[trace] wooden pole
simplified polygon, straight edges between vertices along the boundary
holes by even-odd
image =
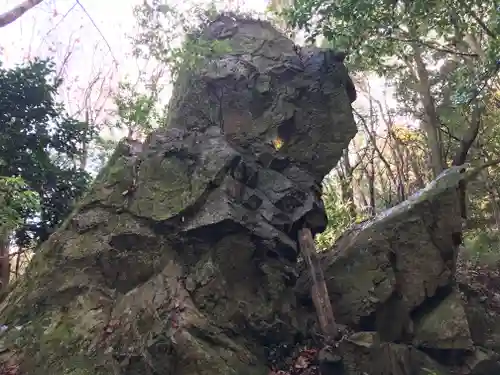
[[[298,239],[301,253],[308,265],[313,282],[312,289],[312,298],[317,314],[321,330],[326,342],[331,342],[337,338],[338,334],[338,328],[333,315],[332,307],[323,273],[318,259],[313,237],[310,228],[302,228],[298,234]]]

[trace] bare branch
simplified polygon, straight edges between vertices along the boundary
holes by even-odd
[[[115,56],[111,47],[108,41],[94,20],[90,15],[87,10],[81,3],[79,0],[75,0],[78,5],[86,15],[105,43],[108,48],[112,58],[115,64],[118,65],[118,61]]]
[[[473,10],[469,8],[469,13],[471,16],[481,28],[484,32],[485,31],[487,35],[494,39],[498,38],[497,37],[495,33],[490,29],[488,27],[483,21]]]
[[[57,24],[50,29],[46,34],[44,37],[44,39],[48,37],[48,35],[52,33],[66,18],[76,7],[78,4],[78,2],[75,2],[71,8],[67,11],[57,23]]]

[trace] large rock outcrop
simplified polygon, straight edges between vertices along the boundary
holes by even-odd
[[[351,106],[356,94],[341,57],[333,51],[315,48],[299,49],[268,23],[224,14],[207,25],[196,37],[226,42],[228,53],[208,59],[195,71],[182,73],[175,88],[166,127],[153,132],[144,143],[122,141],[91,190],[68,220],[39,250],[25,276],[0,305],[0,316],[4,329],[0,339],[0,374],[18,375],[253,374],[269,374],[268,357],[278,347],[317,338],[316,318],[310,300],[310,278],[297,259],[296,231],[305,224],[317,233],[325,229],[326,217],[320,197],[322,177],[331,170],[356,132]],[[475,331],[469,323],[471,317],[479,321],[484,311],[465,308],[454,282],[456,255],[460,230],[455,197],[460,171],[451,169],[418,195],[372,220],[353,227],[322,260],[336,317],[346,328],[346,337],[339,343],[340,357],[332,354],[331,373],[406,375],[458,369],[467,374],[486,374],[496,366],[495,349],[485,341],[493,335]]]
[[[320,181],[333,167],[357,130],[351,110],[354,89],[341,59],[331,50],[300,49],[266,22],[222,15],[196,35],[208,41],[225,41],[229,53],[206,60],[197,71],[181,73],[175,88],[166,127],[153,132],[144,143],[122,142],[92,188],[66,223],[41,247],[24,280],[17,285],[0,307],[3,323],[8,327],[3,342],[12,361],[15,357],[23,374],[216,374],[267,374],[264,346],[293,339],[299,329],[293,313],[296,308],[293,287],[297,276],[294,266],[297,258],[296,231],[305,222],[317,233],[325,228],[326,218],[320,197]],[[278,151],[276,141],[283,142]]]

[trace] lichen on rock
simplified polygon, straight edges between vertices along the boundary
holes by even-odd
[[[453,291],[430,312],[423,316],[420,321],[416,323],[415,330],[415,337],[413,341],[415,345],[426,348],[441,349],[451,349],[469,351],[473,349],[473,344],[466,315],[461,296],[458,291]]]

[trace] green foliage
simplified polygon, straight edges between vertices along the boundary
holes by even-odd
[[[55,74],[54,66],[51,62],[43,60],[35,60],[9,70],[0,68],[0,139],[0,159],[3,163],[0,167],[0,174],[10,183],[14,182],[17,187],[39,197],[39,210],[35,210],[34,205],[28,204],[18,212],[24,223],[17,233],[17,240],[22,245],[45,240],[52,231],[70,211],[73,203],[85,190],[89,182],[89,175],[77,166],[83,151],[81,146],[93,135],[85,124],[68,116],[60,104],[56,102],[55,96],[61,81]]]
[[[106,139],[102,137],[96,137],[95,141],[96,149],[95,158],[95,162],[97,166],[96,170],[98,171],[102,169],[106,164],[115,150],[118,144],[118,141],[114,139]]]
[[[350,217],[348,204],[342,201],[342,200],[338,193],[341,189],[337,185],[334,180],[330,180],[324,183],[322,196],[327,214],[328,218],[328,225],[326,230],[315,237],[316,244],[319,250],[327,250],[333,245],[336,240],[354,220],[354,219]]]
[[[0,227],[2,231],[9,232],[16,229],[23,224],[26,214],[32,214],[36,212],[40,209],[40,198],[36,192],[32,192],[21,177],[0,177]]]
[[[151,0],[133,8],[139,30],[132,38],[133,56],[139,60],[156,63],[160,68],[157,73],[146,79],[143,71],[136,85],[127,81],[120,83],[118,92],[114,99],[117,109],[116,114],[118,118],[116,126],[127,128],[129,137],[146,134],[163,122],[165,117],[164,108],[159,108],[162,89],[158,81],[167,77],[171,81],[175,81],[181,70],[193,71],[200,68],[207,59],[212,59],[227,53],[231,50],[228,41],[210,40],[201,37],[201,28],[217,14],[214,6],[200,6],[196,5],[188,9],[183,9],[177,6],[173,7],[161,0]],[[150,82],[140,89],[139,83]]]
[[[195,70],[201,67],[206,60],[215,58],[231,52],[231,48],[228,41],[214,40],[210,41],[199,38],[190,38],[185,41],[182,48],[179,52],[178,59],[174,67],[174,73],[179,72],[180,68],[188,70]]]
[[[472,261],[479,261],[482,263],[490,263],[495,264],[500,258],[500,233],[496,230],[489,230],[482,228],[479,230],[469,231],[466,235],[464,241],[465,249]]]
[[[431,1],[423,0],[404,2],[396,0],[366,0],[356,1],[352,0],[339,2],[331,0],[295,0],[292,8],[284,11],[284,15],[293,27],[303,27],[310,41],[322,34],[330,41],[333,47],[350,51],[356,61],[367,69],[375,69],[382,73],[388,72],[384,68],[397,67],[398,63],[390,60],[395,56],[405,57],[411,55],[411,42],[442,53],[450,51],[442,47],[448,43],[457,45],[458,41],[453,39],[457,28],[464,32],[473,31],[479,34],[485,33],[485,26],[491,34],[500,30],[498,13],[495,2],[487,2],[476,0],[464,0],[459,2],[448,0]],[[494,63],[498,57],[500,43],[496,37],[491,39],[487,51],[490,63]],[[478,23],[475,16],[487,21],[484,26]],[[441,36],[445,39],[441,42],[437,41]]]
[[[197,69],[205,59],[215,58],[230,51],[229,42],[223,41],[202,39],[200,31],[217,13],[213,4],[207,7],[199,6],[194,6],[188,10],[182,10],[179,6],[171,7],[161,0],[153,0],[136,7],[134,12],[139,26],[140,31],[133,39],[135,56],[149,60],[153,58],[169,67],[172,81],[176,78],[181,69]]]
[[[349,51],[350,69],[375,72],[390,80],[396,88],[399,114],[412,116],[417,119],[423,119],[422,104],[421,77],[416,65],[416,55],[423,59],[430,81],[430,91],[436,106],[443,133],[453,135],[442,138],[448,143],[443,149],[458,148],[456,140],[467,126],[471,110],[471,101],[475,98],[481,98],[488,92],[484,88],[487,81],[496,75],[500,54],[500,19],[495,2],[468,0],[457,2],[451,0],[402,2],[397,0],[328,1],[312,0],[295,0],[293,8],[286,10],[284,15],[293,27],[304,27],[310,41],[321,35],[326,37],[330,46]]]
[[[310,43],[320,36],[326,37],[328,46],[349,52],[348,61],[351,71],[374,72],[383,77],[395,90],[396,108],[391,109],[393,115],[407,116],[417,121],[430,120],[439,127],[437,141],[443,153],[444,161],[449,164],[460,149],[460,141],[474,122],[473,115],[478,107],[481,112],[481,127],[477,140],[467,155],[473,164],[500,158],[500,139],[498,135],[499,108],[495,101],[492,81],[497,80],[500,63],[500,16],[498,2],[487,2],[476,0],[463,0],[458,2],[449,0],[404,2],[399,0],[324,1],[320,0],[294,0],[293,6],[281,13],[292,28],[303,28]],[[403,134],[400,130],[396,136],[402,146],[398,150],[398,158],[383,156],[390,159],[394,168],[392,185],[400,185],[404,181],[406,196],[414,192],[418,185],[409,183],[411,176],[416,174],[414,166],[423,167],[418,174],[423,180],[427,180],[429,161],[429,134]],[[499,205],[484,203],[498,198],[497,178],[490,175],[491,186],[479,188],[475,186],[470,190],[472,201],[470,217],[476,223],[491,215],[492,206]],[[388,190],[385,182],[380,179],[377,183],[377,206],[392,201],[393,191]],[[433,114],[434,108],[424,107],[425,102],[431,102],[437,113]],[[378,171],[388,168],[378,165]],[[360,189],[366,185],[364,180]]]
[[[156,109],[157,98],[158,92],[154,89],[145,94],[141,92],[129,82],[120,82],[118,92],[113,99],[117,108],[116,113],[118,117],[118,122],[117,126],[125,126],[129,131],[129,133],[138,133],[145,134],[152,130],[161,116]]]

